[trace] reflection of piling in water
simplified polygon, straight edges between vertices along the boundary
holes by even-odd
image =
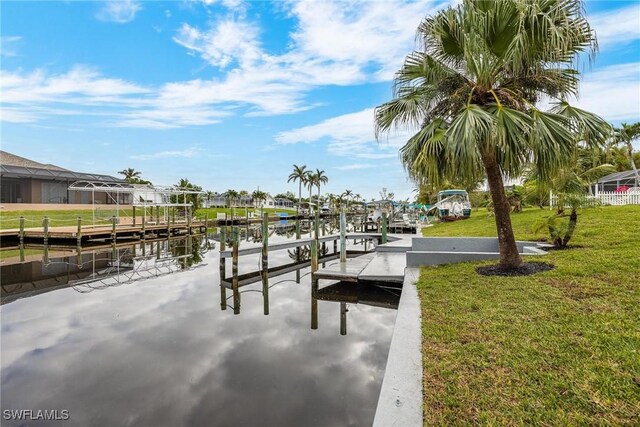
[[[263,213],[262,230],[262,286],[264,309],[264,315],[269,315],[269,300],[268,269],[268,213]]]
[[[227,306],[226,287],[223,286],[222,283],[226,276],[226,258],[224,258],[220,255],[219,259],[220,281],[220,298],[221,310],[226,310]],[[224,252],[226,245],[226,237],[225,226],[220,227],[220,253]]]
[[[340,305],[340,335],[346,335],[347,333],[347,315],[346,302],[341,302]]]
[[[234,314],[240,314],[240,296],[239,289],[238,266],[238,255],[239,235],[239,231],[237,227],[233,227],[232,234],[232,281],[233,303]]]
[[[82,219],[83,218],[79,217],[77,219],[77,225],[76,238],[77,246],[81,246],[82,240]]]
[[[318,301],[316,297],[316,294],[318,290],[318,280],[312,278],[311,285],[311,329],[318,329]]]

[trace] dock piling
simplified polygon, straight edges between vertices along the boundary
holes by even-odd
[[[383,211],[382,216],[382,224],[381,239],[381,243],[383,244],[387,243],[387,226],[388,228],[387,219],[387,213]]]
[[[49,219],[46,215],[43,219],[43,234],[44,232],[43,242],[45,246],[48,245],[49,224]]]
[[[239,235],[239,231],[237,227],[233,227],[232,234],[232,280],[233,302],[233,308],[236,315],[240,313],[240,297],[239,288],[238,265],[238,257]]]
[[[77,246],[81,246],[82,236],[82,218],[79,216],[77,219],[77,227],[76,236]]]
[[[111,219],[112,224],[112,228],[111,237],[114,242],[116,241],[116,230],[117,220],[115,215],[113,215]]]
[[[264,307],[264,315],[269,315],[269,293],[268,270],[268,213],[263,213],[262,224],[262,287]]]
[[[20,246],[22,247],[24,243],[24,230],[25,220],[24,216],[20,216],[19,223],[19,238]]]
[[[346,215],[343,211],[340,214],[340,263],[346,262]]]

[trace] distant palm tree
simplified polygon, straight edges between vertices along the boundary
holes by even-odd
[[[394,78],[394,99],[377,107],[374,112],[377,138],[400,126],[418,129],[400,150],[401,159],[410,176],[417,182],[428,181],[437,184],[448,178],[470,182],[486,174],[494,209],[500,256],[500,267],[507,269],[517,268],[522,262],[515,240],[510,217],[510,205],[504,190],[504,176],[519,176],[525,167],[533,162],[542,180],[550,179],[554,172],[570,164],[574,148],[580,139],[590,146],[600,145],[610,133],[610,126],[596,115],[569,105],[564,100],[578,93],[579,73],[574,64],[582,53],[594,54],[597,47],[595,33],[584,16],[584,7],[580,0],[529,1],[523,0],[478,1],[464,0],[456,6],[451,6],[425,18],[418,28],[416,37],[421,47],[409,54]],[[556,102],[551,111],[541,111],[535,104],[545,96]]]
[[[353,194],[353,191],[348,189],[341,195],[346,199],[347,210],[349,210],[349,206],[350,198]]]
[[[317,187],[318,191],[318,204],[320,204],[320,191],[321,185],[325,185],[327,184],[329,180],[324,170],[316,169],[316,173],[314,174],[316,179],[315,183]]]
[[[634,159],[632,142],[640,138],[640,122],[630,125],[623,123],[621,124],[621,128],[614,128],[614,139],[619,144],[623,144],[626,146],[630,160],[630,163],[635,175],[635,187],[640,186],[640,175],[636,166]]]
[[[267,199],[268,196],[267,193],[260,190],[255,190],[251,195],[252,198],[254,202],[257,202],[260,206],[261,211],[261,215],[263,214],[264,204],[264,203]]]
[[[128,168],[118,172],[118,174],[124,175],[124,179],[129,183],[135,182],[136,180],[140,178],[141,172],[136,170],[132,168]]]
[[[308,175],[308,171],[306,169],[306,165],[299,166],[294,164],[293,167],[293,172],[289,176],[287,182],[298,181],[299,185],[299,190],[298,205],[297,212],[299,213],[300,206],[301,202],[301,192],[303,184],[307,185],[306,184]]]
[[[232,207],[235,203],[239,197],[239,193],[235,190],[231,189],[225,193],[225,198],[227,202],[228,207]]]
[[[311,213],[312,194],[312,190],[314,186],[319,186],[319,177],[317,173],[314,173],[310,171],[307,173],[306,184],[309,190],[309,212]]]

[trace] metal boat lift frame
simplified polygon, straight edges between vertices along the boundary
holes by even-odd
[[[95,181],[76,181],[67,188],[70,190],[92,192],[92,225],[95,226],[97,206],[95,202],[95,192],[101,192],[106,193],[107,197],[116,204],[116,219],[119,223],[120,215],[120,194],[131,194],[132,203],[125,206],[131,206],[134,210],[134,219],[135,217],[135,210],[138,206],[143,208],[143,221],[147,223],[147,208],[157,208],[158,212],[157,219],[159,223],[169,223],[169,212],[168,208],[172,207],[177,208],[183,208],[185,217],[191,214],[192,203],[187,201],[187,195],[194,194],[204,194],[204,192],[187,188],[164,186],[159,186],[148,184],[114,183]],[[175,198],[179,201],[181,194],[183,198],[183,203],[171,203],[171,196],[178,196]],[[159,209],[163,207],[163,220],[159,222]],[[116,195],[114,200],[113,194]],[[161,202],[157,201],[159,198]]]

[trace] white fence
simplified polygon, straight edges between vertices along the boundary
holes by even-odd
[[[596,195],[584,195],[585,201],[595,202],[604,205],[640,205],[640,188],[636,187],[624,192],[600,192]],[[557,196],[551,193],[550,198],[550,206],[555,206],[557,203]]]

